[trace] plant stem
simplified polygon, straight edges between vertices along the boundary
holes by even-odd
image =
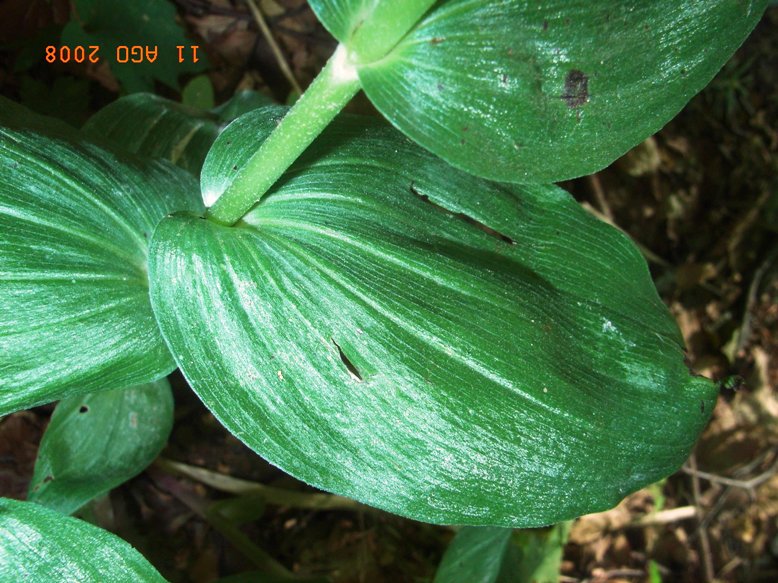
[[[377,2],[369,16],[352,32],[352,36],[347,43],[353,53],[358,64],[369,64],[386,56],[395,46],[424,15],[437,0],[391,0],[393,1]]]
[[[321,72],[276,128],[239,172],[232,183],[209,210],[207,215],[211,220],[226,225],[233,225],[254,206],[285,171],[323,130],[357,92],[360,86],[355,67],[349,60],[345,47],[340,45]]]
[[[370,508],[349,499],[329,494],[301,492],[272,487],[260,483],[243,480],[201,468],[159,457],[155,462],[155,466],[168,473],[184,476],[202,483],[217,490],[237,495],[259,495],[269,504],[316,510],[348,510],[355,511],[370,510]]]

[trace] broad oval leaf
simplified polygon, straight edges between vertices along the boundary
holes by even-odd
[[[359,78],[368,97],[391,122],[410,137],[455,166],[486,178],[515,182],[553,182],[595,172],[662,127],[698,92],[705,86],[756,25],[766,5],[765,0],[708,0],[703,2],[594,0],[575,3],[565,0],[502,0],[498,1],[446,0],[436,3],[423,19],[383,58],[359,67]],[[311,0],[311,4],[324,24],[348,47],[352,32],[371,18],[371,7],[381,3],[347,0]]]
[[[30,502],[23,502],[7,499],[0,499],[0,581],[33,581],[37,583],[76,581],[80,583],[103,583],[107,581],[119,583],[163,583],[166,581],[141,554],[126,542],[111,533],[77,519],[72,518]]]
[[[0,128],[0,306],[0,414],[64,398],[71,394],[147,383],[167,375],[175,366],[159,333],[149,302],[146,265],[147,241],[157,222],[166,214],[181,209],[202,210],[192,176],[170,165],[144,161],[102,149],[73,133],[48,136],[33,130]]]
[[[151,384],[72,397],[62,400],[57,406],[40,444],[28,495],[29,500],[67,514],[74,512],[90,500],[118,486],[144,470],[159,454],[165,445],[173,425],[173,398],[169,383],[163,379]]]
[[[148,93],[132,94],[119,99],[100,110],[84,125],[83,132],[96,139],[107,140],[127,151],[153,158],[165,159],[198,176],[208,151],[221,130],[232,120],[249,111],[273,103],[265,95],[252,91],[242,91],[220,106],[208,111],[200,110]]]
[[[155,231],[149,253],[152,305],[170,349],[195,392],[232,433],[274,464],[305,482],[414,519],[444,523],[538,526],[612,506],[627,493],[674,471],[682,463],[712,410],[716,392],[711,382],[688,375],[678,330],[654,289],[644,262],[628,238],[585,213],[564,191],[553,186],[507,187],[460,173],[386,127],[348,117],[332,125],[244,220],[231,228],[183,214],[163,220]],[[218,191],[242,162],[243,145],[273,130],[279,110],[260,110],[234,121],[214,144],[202,172],[202,191]]]

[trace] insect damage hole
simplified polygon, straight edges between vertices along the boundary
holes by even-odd
[[[516,245],[516,241],[504,234],[465,214],[451,211],[444,207],[430,200],[429,196],[422,194],[416,189],[412,182],[410,188],[410,192],[419,199],[437,210],[455,218],[459,219],[506,244],[512,245]]]
[[[87,413],[89,411],[89,407],[86,405],[82,405],[81,407],[80,405],[78,412],[81,414]]]
[[[338,352],[340,359],[345,366],[348,372],[353,378],[359,382],[363,382],[363,377],[359,371],[356,367],[345,354],[338,343],[332,337],[331,339],[332,343],[336,348]]]
[[[574,69],[569,71],[565,79],[564,86],[564,93],[561,97],[570,109],[578,109],[589,101],[588,78],[581,70]]]

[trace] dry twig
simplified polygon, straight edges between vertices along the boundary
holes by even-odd
[[[255,0],[245,0],[259,28],[261,33],[268,43],[281,70],[293,89],[298,95],[302,94],[302,90],[292,71],[290,66],[274,37],[260,9]]]

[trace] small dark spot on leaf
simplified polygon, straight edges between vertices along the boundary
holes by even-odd
[[[462,128],[462,132],[468,132],[469,130],[469,126],[465,126]]]
[[[437,83],[437,90],[439,91],[443,91],[444,87],[445,86],[441,83]]]
[[[48,475],[43,479],[42,483],[47,483],[53,481],[54,477],[52,475]]]
[[[88,412],[89,410],[88,406],[84,405],[82,405],[79,409],[79,413],[83,414]]]
[[[564,87],[565,91],[561,97],[565,100],[569,108],[574,109],[581,107],[589,101],[588,82],[588,78],[581,70],[573,69],[567,74]]]
[[[237,165],[234,165],[232,168],[233,171],[237,171],[238,168]]]
[[[684,76],[688,75],[688,69],[684,68],[683,67],[680,71],[681,75]]]
[[[507,74],[502,74],[500,81],[503,86],[507,86],[508,84],[508,79],[509,79]]]
[[[548,30],[549,24],[548,20],[544,20],[542,26],[544,31]]]
[[[349,372],[354,377],[359,381],[363,381],[363,378],[359,371],[345,354],[333,337],[331,340],[337,349],[340,358],[343,363],[346,367]]]
[[[441,43],[444,42],[445,38],[441,37],[432,37],[434,38],[430,39],[430,44],[432,45],[436,45]]]
[[[516,245],[516,242],[511,238],[498,231],[463,213],[457,213],[449,210],[442,206],[435,203],[426,195],[422,194],[416,189],[412,182],[410,188],[410,192],[417,198],[439,211],[461,220],[485,233],[490,236],[510,245]]]
[[[461,145],[465,145],[466,142],[465,139],[461,139],[460,142]]]

